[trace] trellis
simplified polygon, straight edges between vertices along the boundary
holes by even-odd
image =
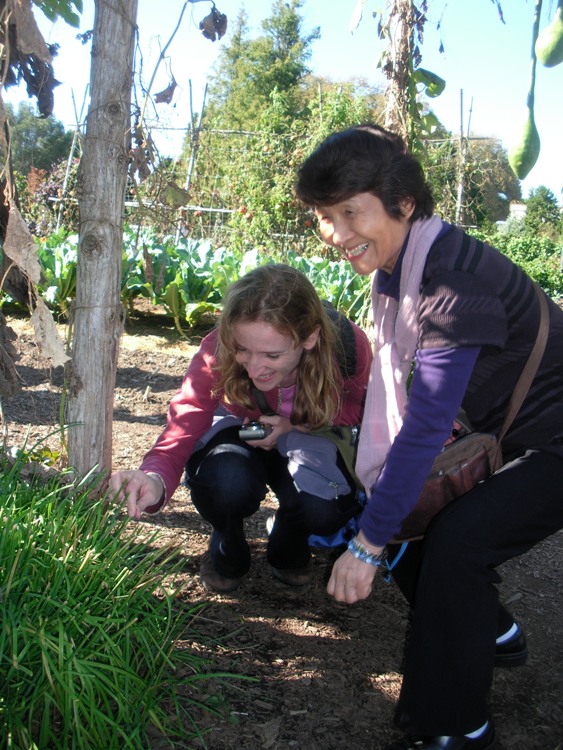
[[[185,129],[187,148],[187,172],[178,173],[179,162],[165,170],[153,169],[147,178],[132,186],[125,202],[125,211],[129,222],[141,225],[149,224],[163,233],[175,236],[176,240],[185,237],[211,240],[216,246],[230,244],[233,226],[232,218],[249,197],[238,193],[226,166],[232,162],[245,163],[239,154],[249,152],[248,160],[256,157],[257,151],[251,149],[252,141],[262,134],[249,131],[205,128],[201,125],[201,114],[195,124]],[[448,187],[441,198],[439,209],[444,218],[461,223],[461,211],[469,208],[459,182]],[[483,139],[454,137],[425,143],[426,150],[437,148],[446,143],[461,151],[470,141]],[[57,206],[57,230],[60,226],[63,205],[74,200],[67,194],[66,177],[62,196],[52,199]],[[280,234],[272,235],[280,238],[282,247],[293,246],[299,239],[290,228],[284,233],[283,227]],[[77,126],[72,150],[68,162],[67,175],[76,149],[80,149],[80,132]],[[163,198],[171,184],[180,196],[171,202]],[[265,177],[264,191],[272,189],[272,171]],[[461,157],[457,173],[467,178]],[[279,139],[291,138],[290,134],[278,134]],[[428,174],[432,174],[433,167],[429,165]],[[470,179],[475,180],[476,175],[472,174]]]
[[[187,177],[174,175],[174,184],[190,198],[183,205],[171,206],[160,198],[165,186],[158,184],[160,170],[155,170],[149,179],[153,184],[146,194],[142,194],[143,184],[131,186],[125,201],[125,214],[131,218],[140,212],[151,217],[156,222],[165,224],[177,237],[194,235],[223,242],[229,237],[228,219],[236,210],[238,200],[228,182],[228,177],[219,166],[222,160],[247,148],[248,141],[257,134],[247,131],[225,130],[205,130],[206,139],[203,146],[199,137],[202,129],[193,130],[186,128],[186,135],[192,142]],[[81,134],[78,126],[74,133],[72,145],[68,158],[64,183],[61,194],[48,200],[54,205],[57,218],[57,231],[61,225],[64,205],[76,203],[76,199],[69,191],[69,174],[76,155],[81,153]]]

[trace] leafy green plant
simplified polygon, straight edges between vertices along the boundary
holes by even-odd
[[[170,740],[178,737],[185,741],[200,734],[192,716],[195,706],[218,712],[218,707],[201,692],[205,680],[226,675],[206,673],[206,661],[177,646],[178,640],[188,641],[200,606],[181,612],[175,603],[177,591],[168,588],[181,563],[177,555],[154,548],[150,540],[138,542],[127,531],[128,521],[117,506],[93,499],[91,479],[75,485],[69,476],[60,475],[46,483],[38,480],[22,481],[22,463],[18,461],[12,466],[5,459],[0,478],[0,503],[3,520],[0,532],[0,670],[3,678],[0,696],[0,746],[7,748],[50,748],[57,750],[104,748],[109,750],[127,748],[145,750],[156,732]]]
[[[182,283],[180,291],[185,304],[185,320],[191,326],[196,324],[202,315],[211,312],[218,313],[222,308],[223,300],[227,287],[242,275],[258,264],[258,254],[256,250],[249,251],[245,253],[234,253],[229,249],[222,247],[213,250],[210,242],[200,242],[196,247],[192,247],[191,252],[187,252],[180,246],[183,256],[181,267]]]
[[[37,243],[39,260],[43,271],[43,278],[39,286],[39,290],[47,303],[64,313],[68,314],[76,292],[76,274],[77,268],[78,234],[68,235],[62,230]]]
[[[121,299],[129,315],[133,314],[134,308],[134,300],[139,296],[150,297],[150,291],[146,282],[143,268],[137,256],[130,255],[125,248],[122,255],[121,294]]]
[[[160,292],[155,294],[154,301],[162,303],[173,318],[177,329],[183,334],[182,322],[193,328],[205,314],[218,313],[222,308],[223,297],[229,284],[258,264],[258,254],[256,250],[240,253],[221,247],[214,250],[210,241],[183,239],[174,246],[167,245],[170,271]]]
[[[347,263],[320,256],[307,257],[291,251],[267,255],[256,247],[247,250],[222,246],[215,249],[209,240],[161,238],[147,228],[126,227],[124,235],[121,298],[131,314],[136,296],[144,296],[153,300],[154,304],[162,304],[173,319],[179,332],[184,334],[184,326],[195,327],[204,315],[220,313],[227,287],[245,273],[264,262],[281,261],[295,265],[309,277],[320,294],[353,319],[360,322],[365,320],[370,305],[368,280],[355,274]],[[60,232],[39,244],[39,255],[44,277],[40,290],[48,305],[68,314],[75,293],[78,237]]]
[[[557,299],[563,298],[563,274],[561,270],[561,260],[562,246],[546,237],[535,237],[529,234],[510,234],[499,231],[486,232],[472,231],[472,234],[496,247],[533,278],[544,290],[551,297]]]
[[[363,277],[356,273],[346,261],[336,261],[319,257],[307,258],[293,254],[289,254],[288,262],[303,272],[310,280],[321,297],[333,303],[336,308],[360,325],[366,325],[371,305],[371,282],[370,277]]]

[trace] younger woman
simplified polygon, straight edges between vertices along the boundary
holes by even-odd
[[[185,375],[182,386],[170,404],[167,425],[143,461],[139,470],[114,472],[109,485],[127,505],[129,516],[139,518],[142,512],[155,513],[172,496],[184,472],[193,504],[213,528],[208,551],[201,561],[200,576],[206,588],[225,593],[236,588],[250,567],[250,550],[245,537],[243,519],[257,512],[269,486],[280,505],[268,541],[267,556],[274,576],[288,585],[304,585],[311,577],[308,537],[312,534],[325,536],[335,533],[359,510],[354,481],[339,454],[334,456],[334,470],[343,476],[347,489],[331,501],[296,487],[285,448],[289,431],[298,430],[306,433],[321,427],[355,425],[360,422],[371,362],[371,346],[364,332],[321,302],[311,282],[298,270],[283,264],[269,264],[255,269],[229,287],[218,328],[204,338]],[[259,420],[265,427],[266,437],[250,440],[239,435],[240,427],[252,420]],[[279,440],[284,446],[283,454],[277,449]]]

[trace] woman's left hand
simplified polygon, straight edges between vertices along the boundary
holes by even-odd
[[[372,591],[373,583],[378,568],[357,558],[348,550],[335,562],[326,591],[337,600],[351,604],[368,597]],[[369,552],[376,556],[381,554],[385,548],[370,543],[365,537],[361,530],[357,537],[358,542]]]

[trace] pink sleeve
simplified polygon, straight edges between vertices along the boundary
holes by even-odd
[[[187,461],[193,452],[198,439],[211,427],[214,413],[218,404],[218,399],[212,395],[216,383],[215,362],[215,348],[217,335],[214,331],[204,338],[198,351],[194,356],[183,379],[181,387],[171,401],[169,407],[166,426],[141,463],[140,469],[146,472],[154,472],[160,475],[166,487],[166,501],[170,498],[180,483]]]

